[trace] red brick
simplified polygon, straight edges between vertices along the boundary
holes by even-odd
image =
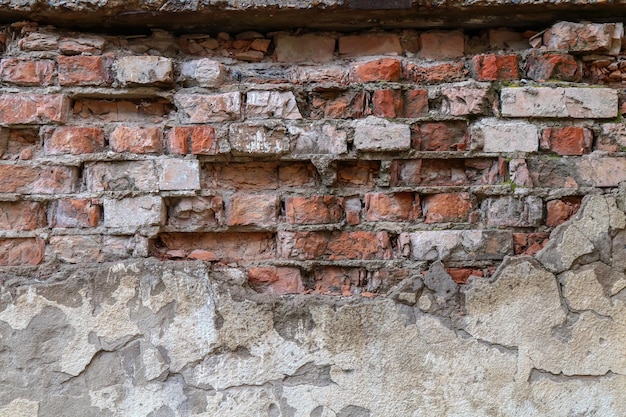
[[[470,197],[468,193],[445,193],[430,195],[424,197],[425,223],[458,222],[467,221],[471,207]]]
[[[315,287],[313,293],[317,294],[338,295],[349,296],[353,295],[352,290],[364,285],[366,278],[366,272],[364,268],[347,268],[331,266],[318,269],[314,272],[313,276],[315,283]]]
[[[334,60],[334,55],[336,40],[334,37],[311,34],[307,34],[299,36],[293,36],[281,33],[274,36],[275,49],[274,57],[277,62],[295,63],[303,62],[326,63]]]
[[[162,133],[160,128],[156,127],[131,127],[121,126],[115,128],[111,133],[109,141],[111,149],[116,152],[147,153],[158,153],[161,149],[161,143]]]
[[[279,256],[285,258],[306,260],[315,259],[340,260],[345,259],[392,259],[392,251],[388,234],[384,232],[374,232],[359,231],[355,232],[279,232]]]
[[[280,187],[298,188],[303,187],[317,187],[319,184],[319,180],[316,168],[312,163],[308,162],[292,162],[278,165],[278,179]]]
[[[25,231],[38,229],[46,226],[46,209],[44,204],[37,202],[29,202],[21,201],[19,202],[0,202],[0,230],[8,230]]]
[[[513,233],[514,254],[519,255],[523,254],[526,255],[533,256],[543,248],[548,243],[549,233]]]
[[[3,165],[0,165],[0,192],[11,193],[55,194],[64,193],[69,193],[75,190],[77,179],[77,169],[72,167],[51,166],[39,167],[8,165]]]
[[[528,78],[541,82],[552,79],[564,81],[569,81],[576,82],[581,80],[582,74],[581,66],[574,57],[568,54],[556,53],[541,53],[537,51],[533,51],[527,58],[526,67],[526,73]]]
[[[173,199],[168,205],[168,225],[192,231],[200,230],[205,227],[221,224],[223,216],[223,202],[221,197],[217,196],[213,197],[185,197]]]
[[[285,210],[288,223],[295,224],[316,224],[335,223],[340,222],[343,218],[343,198],[330,195],[324,196],[300,197],[290,197],[285,200]]]
[[[278,188],[278,167],[276,163],[270,162],[252,162],[248,163],[219,163],[211,164],[206,166],[206,176],[201,187],[213,189],[218,188],[241,190],[269,190]]]
[[[67,228],[86,228],[95,227],[99,224],[101,217],[101,206],[93,201],[88,199],[66,199],[66,200],[58,200],[54,209],[51,224],[52,227]]]
[[[3,159],[23,159],[23,153],[32,154],[40,149],[39,132],[39,128],[31,129],[7,129],[9,128],[0,130],[0,157]]]
[[[547,214],[546,221],[546,226],[553,227],[561,224],[568,220],[571,216],[577,212],[580,207],[582,198],[580,197],[567,197],[562,199],[549,201],[546,205]]]
[[[413,221],[422,216],[419,196],[413,193],[396,193],[392,194],[370,193],[365,195],[365,216],[367,221]]]
[[[322,93],[313,93],[311,101],[311,109],[310,117],[313,119],[343,119],[348,118],[352,119],[361,118],[369,114],[368,103],[368,98],[365,92],[361,91],[355,91],[341,92],[331,91]]]
[[[453,63],[436,64],[426,65],[419,65],[412,63],[407,63],[404,68],[403,73],[403,78],[421,84],[435,84],[447,82],[452,82],[465,80],[467,77],[467,71],[463,62],[455,62]]]
[[[0,76],[2,80],[7,83],[26,86],[47,86],[53,84],[54,80],[54,61],[50,60],[25,60],[17,58],[7,58],[2,61],[0,68]]]
[[[403,117],[412,118],[418,117],[428,113],[429,108],[428,99],[428,91],[421,89],[415,89],[413,90],[407,90],[403,91]]]
[[[394,34],[376,33],[359,35],[344,36],[339,37],[338,44],[340,57],[348,57],[374,55],[401,55],[403,52],[401,44],[398,36]]]
[[[282,267],[272,267],[254,267],[248,269],[248,281],[251,287],[256,291],[261,293],[280,294],[304,293],[305,289],[302,280],[300,270],[296,268]]]
[[[39,238],[18,238],[16,239],[0,239],[0,266],[32,266],[40,264],[44,259],[45,242]]]
[[[391,168],[391,186],[452,186],[476,184],[495,184],[504,180],[503,176],[497,161],[487,159],[461,160],[454,159],[448,160],[440,160],[419,159],[415,160],[393,160]]]
[[[276,257],[276,247],[273,233],[258,232],[248,233],[161,233],[151,249],[151,253],[157,256],[167,250],[182,250],[191,255],[196,250],[202,250],[214,254],[215,258],[227,262],[244,260],[248,261],[272,259]]]
[[[46,154],[51,155],[70,154],[77,155],[98,152],[104,150],[104,133],[103,129],[95,127],[86,127],[68,126],[55,128],[45,139],[44,149]]]
[[[370,161],[362,160],[360,161],[339,161],[337,164],[337,183],[341,186],[373,186],[379,175],[380,167],[380,161]]]
[[[372,101],[373,115],[380,117],[386,117],[391,118],[400,117],[403,113],[403,107],[402,94],[401,90],[396,90],[387,89],[383,90],[377,90],[372,93]]]
[[[560,155],[580,155],[591,152],[590,151],[593,140],[593,135],[590,129],[582,127],[565,127],[561,128],[548,128],[543,131],[541,146],[544,149],[548,149]]]
[[[494,81],[515,80],[519,79],[519,74],[518,59],[517,55],[504,55],[486,54],[473,57],[472,62],[476,76],[479,81]]]
[[[226,214],[227,224],[232,226],[237,225],[241,226],[248,225],[252,225],[261,227],[276,226],[279,200],[277,195],[258,195],[240,194],[232,196],[226,205]]]
[[[419,56],[426,59],[438,60],[445,59],[452,59],[462,57],[464,54],[464,45],[465,41],[463,32],[459,31],[448,31],[444,32],[437,31],[431,32],[422,33],[420,37],[421,43],[421,49],[419,53]]]
[[[0,123],[5,124],[33,124],[56,123],[66,123],[70,106],[70,102],[66,95],[58,94],[5,94],[0,96]]]
[[[105,85],[109,83],[109,79],[105,62],[102,56],[87,56],[80,55],[76,56],[58,56],[58,62],[59,68],[58,70],[59,84],[63,86],[74,86]]]
[[[458,284],[467,284],[469,276],[474,276],[483,277],[483,271],[479,269],[461,268],[446,268],[446,270],[453,280]]]
[[[450,122],[436,122],[420,123],[412,128],[413,135],[412,140],[412,144],[415,149],[422,151],[465,151],[469,149],[470,135],[466,122],[458,121]]]
[[[389,58],[382,58],[377,60],[363,63],[359,62],[354,64],[351,69],[351,77],[352,82],[362,83],[386,81],[400,81],[402,70],[401,62],[397,59]]]

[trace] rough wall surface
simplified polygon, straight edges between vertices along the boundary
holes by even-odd
[[[622,69],[623,23],[556,23],[542,32],[504,29],[428,31],[306,32],[180,34],[155,29],[150,36],[92,34],[18,22],[4,28],[0,81],[0,416],[434,416],[618,416],[626,414],[624,303],[626,299],[624,251],[626,161]]]

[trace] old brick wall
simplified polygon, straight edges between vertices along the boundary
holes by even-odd
[[[626,280],[623,258],[626,163],[624,23],[615,19],[602,23],[559,22],[542,27],[398,30],[180,33],[154,29],[148,35],[79,32],[23,21],[1,26],[0,103],[0,416],[294,416],[321,417],[437,415],[620,416],[625,412],[626,366],[623,359]]]

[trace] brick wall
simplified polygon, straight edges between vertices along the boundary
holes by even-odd
[[[204,261],[217,270],[225,264],[246,269],[250,285],[258,291],[379,295],[403,279],[427,269],[430,262],[441,259],[457,282],[464,283],[470,275],[489,277],[505,256],[539,251],[547,242],[549,232],[576,212],[584,194],[608,192],[626,179],[626,128],[622,121],[622,89],[626,63],[619,57],[624,37],[622,23],[584,24],[560,22],[542,32],[495,29],[469,33],[463,31],[335,33],[258,33],[174,35],[157,29],[149,36],[112,36],[63,31],[22,22],[3,28],[0,70],[0,265],[4,269],[40,269],[62,263],[90,264],[136,257]]]

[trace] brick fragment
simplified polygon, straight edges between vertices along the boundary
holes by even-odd
[[[231,124],[229,132],[229,140],[231,151],[236,154],[259,155],[279,155],[288,152],[289,148],[289,138],[287,135],[286,129],[282,124],[276,123],[258,124],[260,123],[247,123],[245,124]]]
[[[135,191],[154,192],[158,191],[158,178],[155,166],[153,161],[125,161],[123,162],[99,162],[86,164],[84,174],[87,190],[92,192],[109,191]]]
[[[380,167],[380,161],[371,161],[361,160],[359,161],[339,161],[337,164],[337,182],[339,186],[365,186],[372,187],[379,175]]]
[[[470,197],[468,193],[463,192],[461,193],[444,193],[429,195],[423,198],[424,202],[425,223],[460,222],[467,221],[472,207]]]
[[[514,253],[517,255],[524,255],[533,256],[547,245],[549,238],[549,233],[513,233],[514,249]]]
[[[236,194],[229,199],[226,203],[226,216],[227,224],[231,226],[247,226],[251,225],[261,227],[268,227],[276,225],[278,212],[279,200],[278,196],[274,194],[253,195],[247,194]]]
[[[39,238],[18,238],[16,239],[0,239],[0,266],[33,266],[42,263],[44,259],[45,242]]]
[[[109,83],[109,77],[107,71],[106,64],[102,56],[87,56],[79,55],[77,56],[58,56],[58,63],[59,67],[58,70],[59,84],[63,86],[72,86],[105,85]]]
[[[348,296],[353,295],[353,290],[355,290],[366,282],[366,272],[364,268],[349,268],[330,266],[317,269],[313,272],[313,277],[315,284],[313,292],[315,294],[339,295]]]
[[[358,231],[356,232],[279,232],[278,236],[279,248],[279,256],[283,258],[304,260],[315,259],[340,260],[345,259],[392,259],[392,253],[391,246],[387,232],[374,232]]]
[[[175,95],[175,102],[179,112],[179,118],[182,123],[202,123],[221,122],[241,119],[241,95],[238,91],[230,93],[210,94],[197,94],[179,93]]]
[[[51,253],[55,255],[59,261],[76,264],[81,263],[94,263],[109,262],[127,258],[134,255],[137,247],[137,241],[133,238],[118,236],[81,235],[83,236],[55,236],[50,238],[49,247]]]
[[[576,52],[586,52],[607,53],[610,55],[618,55],[621,47],[621,42],[624,32],[623,23],[588,23],[558,22],[544,33],[543,38],[544,45],[550,49],[561,49]]]
[[[581,205],[582,197],[565,197],[565,198],[549,201],[546,205],[546,226],[553,227],[557,226],[568,220],[571,216],[577,212]]]
[[[398,35],[394,34],[377,33],[359,35],[345,36],[339,37],[338,41],[339,55],[343,57],[349,57],[375,55],[401,55],[403,51]]]
[[[464,54],[464,48],[465,40],[463,32],[459,31],[435,31],[422,33],[420,37],[421,44],[421,48],[419,52],[419,56],[426,59],[437,60],[452,59],[462,57]]]
[[[200,189],[199,164],[198,160],[188,160],[168,158],[159,160],[159,190],[196,190]]]
[[[0,96],[0,124],[35,124],[58,123],[66,123],[70,107],[70,101],[67,96],[60,94],[5,94]]]
[[[361,83],[387,81],[398,81],[401,77],[401,63],[398,59],[388,58],[382,58],[377,60],[365,62],[358,62],[352,65],[350,78],[352,82]]]
[[[542,87],[526,87],[522,88],[502,88],[501,95],[502,115],[506,117],[555,117],[588,118],[615,118],[618,113],[618,99],[616,90],[608,88],[582,88],[570,87],[566,88],[558,87],[554,88]]]
[[[97,55],[101,54],[106,42],[104,38],[98,36],[81,34],[80,36],[66,37],[61,37],[59,40],[59,51],[64,54],[69,55],[78,55],[82,54],[93,55]]]
[[[580,155],[591,152],[590,151],[593,140],[593,134],[590,129],[582,127],[566,127],[558,128],[548,128],[543,131],[541,142],[542,149],[548,149],[560,155]]]
[[[462,121],[454,121],[450,122],[434,122],[420,123],[412,128],[412,147],[421,151],[463,151],[469,149],[470,136],[467,123]]]
[[[446,270],[453,280],[458,284],[463,285],[469,283],[469,276],[479,277],[483,277],[484,274],[482,270],[478,269],[462,268],[446,268]]]
[[[487,114],[490,109],[489,94],[489,85],[473,84],[464,84],[447,87],[442,88],[442,94],[443,100],[442,109],[442,113],[457,116],[464,116],[472,114]]]
[[[300,270],[296,268],[282,267],[254,267],[248,269],[248,281],[251,287],[256,291],[261,293],[276,294],[289,294],[302,293],[306,290],[303,284]]]
[[[287,188],[295,188],[310,187],[314,188],[319,187],[319,177],[316,167],[310,162],[290,162],[288,163],[283,163],[278,165],[278,183],[280,187]]]
[[[88,228],[98,226],[101,218],[101,205],[97,204],[93,201],[88,199],[63,199],[56,202],[52,211],[51,227],[64,228]]]
[[[401,114],[402,117],[411,118],[422,116],[428,113],[429,108],[428,99],[428,91],[420,89],[404,90],[403,93],[403,111]]]
[[[365,217],[367,221],[416,221],[422,214],[419,195],[412,193],[395,193],[391,194],[377,193],[368,193],[365,197]]]
[[[247,119],[254,119],[277,118],[291,120],[302,118],[295,97],[292,92],[288,91],[284,92],[276,91],[249,91],[246,95],[245,115]]]
[[[46,226],[46,209],[45,205],[39,202],[34,202],[20,201],[18,202],[0,202],[0,230],[5,230],[26,231],[38,229]]]
[[[328,92],[318,93],[311,94],[311,100],[310,117],[313,119],[353,119],[361,118],[369,114],[368,103],[368,96],[362,91],[332,91]]]
[[[18,41],[18,45],[21,50],[26,51],[52,51],[57,49],[59,45],[58,42],[58,36],[55,34],[43,32],[30,32],[24,37]]]
[[[167,224],[171,226],[183,229],[187,231],[193,231],[200,230],[207,226],[213,226],[221,223],[223,219],[223,201],[221,197],[216,196],[214,197],[185,197],[172,199],[168,207],[168,217]]]
[[[161,151],[162,132],[159,127],[141,126],[143,127],[127,126],[118,126],[110,134],[109,142],[111,149],[116,152],[147,153],[157,153]]]
[[[116,63],[116,80],[124,86],[129,85],[150,85],[171,84],[173,81],[173,72],[172,61],[168,58],[153,56],[129,56],[118,59]]]
[[[53,84],[54,80],[54,61],[45,59],[41,60],[25,60],[17,58],[4,58],[0,66],[0,77],[2,81],[7,83],[26,86],[47,86]]]
[[[223,82],[227,72],[223,64],[217,61],[211,60],[207,58],[203,58],[195,60],[181,63],[180,68],[180,74],[179,81],[183,82],[185,86],[216,87],[220,85]]]
[[[475,74],[479,81],[498,81],[515,80],[519,79],[519,72],[518,59],[517,55],[503,55],[487,54],[485,55],[477,55],[472,58],[472,62]]]
[[[95,127],[64,126],[56,128],[47,134],[44,141],[44,149],[46,154],[51,155],[71,154],[76,155],[98,152],[104,150],[105,139],[103,129]]]
[[[539,132],[537,127],[529,122],[521,121],[504,121],[500,119],[483,119],[473,125],[471,129],[472,146],[481,147],[486,152],[533,152],[538,150],[539,144]]]
[[[536,227],[541,225],[543,220],[543,202],[541,198],[532,196],[528,196],[523,198],[510,197],[490,198],[484,200],[481,206],[487,221],[487,225],[496,226],[519,227]]]
[[[330,36],[322,36],[315,34],[307,34],[299,36],[294,36],[282,33],[280,33],[274,36],[275,51],[274,58],[276,62],[296,63],[305,62],[324,63],[331,62],[334,58],[336,39]]]
[[[239,232],[235,233],[166,233],[160,234],[156,242],[158,246],[168,249],[175,249],[182,250],[189,254],[197,250],[202,250],[214,254],[213,259],[218,259],[224,262],[247,260],[262,260],[275,258],[276,254],[276,246],[274,234],[263,232],[252,232],[244,233]]]
[[[355,149],[362,151],[397,151],[410,149],[411,143],[411,135],[410,128],[407,124],[393,123],[381,118],[369,117],[366,119],[353,122],[355,130],[353,142]]]
[[[581,80],[582,76],[582,70],[581,66],[574,57],[568,54],[556,53],[541,53],[537,51],[533,51],[528,57],[526,63],[526,73],[528,78],[541,82],[552,79],[564,81],[568,81],[577,82]]]
[[[104,198],[103,202],[104,216],[104,225],[107,227],[132,228],[161,225],[165,223],[165,208],[160,197],[154,196],[142,196],[140,197],[130,197],[119,200],[108,198]]]
[[[485,159],[477,159],[459,160],[455,159],[447,160],[413,159],[415,160],[393,160],[391,167],[391,186],[452,186],[478,184],[495,184],[504,180],[497,160]]]
[[[77,169],[73,167],[57,166],[36,166],[10,165],[2,164],[0,167],[0,192],[9,193],[36,194],[61,194],[73,192],[76,188],[78,176]]]
[[[316,196],[308,197],[298,196],[285,198],[285,210],[287,222],[291,224],[316,224],[339,223],[343,218],[343,198],[330,195]]]
[[[410,243],[410,259],[421,261],[432,261],[436,260],[449,261],[490,260],[498,260],[513,253],[512,236],[510,231],[484,230],[472,230],[448,231],[424,231],[400,234],[399,242],[405,247]]]
[[[382,90],[375,90],[372,94],[372,112],[374,116],[380,117],[393,118],[400,117],[403,112],[403,107],[402,94],[401,90],[384,89]]]

